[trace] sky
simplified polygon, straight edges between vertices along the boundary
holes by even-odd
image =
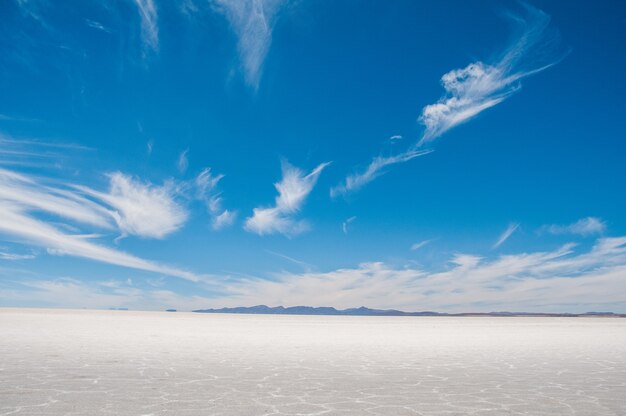
[[[626,5],[623,1],[579,2],[460,1],[276,0],[88,0],[66,6],[50,0],[0,0],[0,307],[126,308],[152,310],[264,305],[394,308],[409,311],[473,312],[506,311],[553,312],[626,311],[626,128],[623,122],[626,111]]]

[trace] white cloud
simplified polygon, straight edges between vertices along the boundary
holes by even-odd
[[[156,6],[153,0],[134,0],[136,6],[139,13],[141,24],[141,35],[144,46],[155,51],[159,49],[159,38],[158,15]]]
[[[264,60],[269,50],[272,39],[272,31],[275,18],[281,6],[286,3],[286,0],[213,0],[218,10],[226,16],[238,40],[237,44],[246,83],[257,89]]]
[[[119,172],[116,172],[108,175],[110,182],[110,188],[108,193],[99,192],[83,186],[76,187],[81,191],[101,201],[110,208],[110,214],[115,221],[123,236],[132,235],[149,238],[161,239],[181,228],[188,218],[188,214],[185,208],[176,201],[177,189],[174,183],[167,182],[162,186],[155,186]]]
[[[219,230],[231,226],[234,222],[237,216],[237,213],[228,210],[224,210],[223,212],[215,217],[212,222],[212,226],[214,230]]]
[[[554,60],[541,64],[536,63],[549,57],[536,55],[529,59],[529,54],[535,49],[549,48],[555,41],[555,37],[546,36],[550,17],[541,11],[525,4],[526,17],[512,16],[515,22],[521,26],[522,32],[517,41],[508,47],[497,62],[488,64],[479,61],[470,64],[464,68],[453,70],[443,75],[441,82],[446,94],[437,103],[425,106],[419,120],[425,125],[425,131],[418,145],[434,140],[450,129],[469,120],[481,112],[502,102],[520,88],[520,81],[526,77],[544,70],[555,64]]]
[[[105,26],[101,23],[97,21],[86,18],[84,20],[87,26],[92,28],[109,34],[113,33],[113,31],[109,28]]]
[[[428,271],[415,267],[396,268],[380,262],[363,263],[353,268],[345,268],[324,272],[310,271],[306,263],[271,252],[306,268],[302,273],[282,273],[269,280],[250,277],[235,281],[223,279],[227,284],[221,287],[219,296],[186,296],[158,288],[160,284],[155,285],[156,289],[140,290],[127,281],[87,283],[69,279],[39,280],[20,279],[20,285],[26,285],[29,290],[7,287],[8,281],[0,282],[0,300],[6,304],[13,302],[47,303],[55,306],[98,307],[130,307],[134,309],[162,309],[169,306],[184,309],[230,306],[248,306],[260,304],[293,306],[297,305],[328,306],[347,308],[363,305],[375,308],[414,311],[431,310],[445,312],[527,311],[532,312],[582,312],[600,310],[626,311],[626,237],[598,239],[591,249],[576,252],[574,244],[567,244],[551,251],[503,255],[490,259],[468,254],[455,255],[443,270]]]
[[[49,27],[46,23],[42,17],[42,9],[45,9],[45,6],[47,6],[47,2],[42,1],[24,0],[16,0],[17,5],[19,6],[22,13],[38,22],[41,26],[47,29]]]
[[[508,240],[515,231],[519,228],[520,224],[518,223],[512,223],[507,226],[507,227],[502,233],[494,244],[492,249],[495,249],[501,246],[504,242]]]
[[[0,251],[0,260],[7,260],[12,261],[23,260],[34,259],[36,256],[33,254],[18,254]]]
[[[379,156],[375,157],[364,171],[347,176],[343,183],[330,189],[330,197],[334,197],[358,190],[384,173],[382,169],[389,166],[405,162],[415,158],[433,152],[430,150],[417,150],[413,149],[394,156],[387,157]]]
[[[207,199],[207,197],[212,194],[219,182],[225,175],[221,174],[213,175],[210,168],[204,168],[195,180],[199,199]]]
[[[273,255],[288,261],[301,267],[306,271],[310,271],[312,268],[311,264],[305,262],[301,260],[296,259],[292,257],[281,253],[266,249],[265,252],[266,252]]]
[[[210,298],[196,295],[192,296],[183,296],[170,290],[158,289],[144,289],[133,286],[131,281],[125,280],[88,283],[71,278],[59,278],[46,280],[22,279],[19,286],[13,287],[0,287],[0,302],[7,305],[34,304],[41,304],[52,307],[75,308],[128,308],[134,310],[161,310],[172,307],[182,310],[190,310],[202,308],[211,302]]]
[[[356,191],[379,176],[383,167],[406,162],[427,152],[417,150],[450,129],[469,120],[483,111],[503,101],[520,88],[520,81],[524,78],[542,71],[555,64],[557,60],[549,52],[556,44],[557,36],[548,34],[549,16],[543,12],[530,6],[523,5],[527,16],[510,16],[521,28],[521,33],[517,40],[502,53],[500,59],[494,63],[489,64],[478,61],[470,64],[464,68],[453,70],[443,75],[441,81],[445,91],[444,96],[436,103],[425,106],[419,118],[425,129],[419,141],[404,153],[391,157],[375,157],[364,172],[350,175],[339,185],[331,189],[331,196]]]
[[[284,215],[276,208],[254,208],[252,217],[247,217],[244,228],[247,231],[262,235],[280,233],[290,237],[300,234],[309,230],[311,226],[305,221],[297,221],[290,217]]]
[[[47,249],[50,254],[75,256],[120,266],[164,274],[194,281],[200,280],[199,276],[190,272],[142,259],[138,257],[94,243],[82,237],[67,234],[52,226],[24,212],[22,208],[0,200],[0,208],[4,214],[0,217],[0,233],[17,237],[23,242]]]
[[[69,156],[75,151],[92,151],[93,149],[83,146],[71,143],[49,142],[31,139],[18,139],[5,135],[0,132],[0,166],[16,166],[21,168],[30,167],[59,170],[67,163]]]
[[[169,186],[156,187],[136,181],[119,173],[110,175],[111,187],[110,193],[97,192],[85,187],[62,186],[55,184],[43,183],[41,178],[0,169],[0,234],[10,236],[25,244],[44,248],[52,255],[70,255],[121,266],[154,272],[196,281],[201,277],[187,271],[157,263],[106,247],[91,241],[96,235],[79,233],[77,227],[93,227],[97,229],[114,230],[117,226],[123,233],[150,237],[161,238],[181,226],[186,218],[186,212],[173,201]],[[58,225],[52,220],[43,220],[36,217],[36,213],[43,213],[67,221]],[[103,205],[82,196],[88,195],[104,201]]]
[[[589,251],[575,253],[571,244],[563,246],[553,251],[505,255],[489,260],[473,255],[456,255],[446,270],[429,272],[416,268],[396,268],[377,262],[365,263],[356,268],[340,269],[328,272],[284,273],[271,280],[248,280],[229,287],[229,295],[212,301],[213,306],[226,306],[263,304],[292,306],[297,305],[324,305],[346,308],[363,305],[376,308],[390,308],[412,311],[432,310],[452,312],[483,311],[559,311],[582,312],[605,305],[621,305],[622,311],[626,309],[626,237],[599,239]]]
[[[133,235],[152,238],[162,238],[179,229],[187,219],[187,211],[175,201],[178,193],[177,184],[169,182],[161,186],[154,186],[118,172],[108,175],[110,182],[110,189],[108,193],[97,191],[87,187],[61,183],[57,182],[53,185],[44,179],[36,176],[22,174],[12,170],[0,168],[0,199],[29,209],[52,214],[70,220],[108,230],[119,228],[123,235]],[[25,159],[19,159],[19,166],[25,166],[30,159],[45,160],[56,157],[58,152],[65,154],[69,150],[90,150],[80,146],[27,140],[14,140],[0,135],[0,143],[5,145],[0,152],[0,164],[5,153],[18,154]]]
[[[544,231],[555,235],[564,234],[574,234],[583,236],[587,236],[597,234],[602,234],[606,229],[606,223],[598,217],[587,217],[581,219],[574,223],[566,225],[558,225],[554,224],[541,227],[540,231]]]
[[[178,158],[177,161],[177,168],[179,172],[179,173],[183,174],[187,171],[188,165],[188,155],[189,149],[186,149],[180,153]]]
[[[252,216],[246,219],[245,227],[247,231],[256,233],[260,235],[279,233],[289,236],[294,236],[309,229],[308,223],[302,220],[297,220],[292,217],[298,213],[317,181],[320,174],[329,163],[322,163],[308,174],[284,161],[282,161],[282,180],[274,185],[279,194],[276,198],[274,207],[266,208],[254,207]]]
[[[357,217],[356,216],[352,216],[345,220],[342,224],[342,230],[344,234],[348,234],[348,228],[351,223],[357,219]]]
[[[423,240],[423,241],[415,243],[412,245],[411,246],[411,251],[415,251],[420,249],[421,248],[422,248],[431,242],[433,240]]]
[[[91,201],[67,190],[43,185],[34,178],[4,169],[0,169],[0,201],[25,210],[34,210],[44,212],[77,222],[111,230],[113,226],[110,214],[106,209]]]
[[[223,174],[213,175],[210,168],[206,168],[195,178],[196,192],[197,198],[204,202],[211,217],[211,225],[214,230],[219,230],[231,226],[236,219],[237,213],[223,208],[223,200],[220,193],[216,192],[217,185],[224,176]]]

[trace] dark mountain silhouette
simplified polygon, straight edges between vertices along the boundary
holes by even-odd
[[[566,313],[539,313],[517,312],[499,312],[477,313],[442,313],[429,311],[413,312],[408,312],[391,309],[373,309],[362,306],[358,308],[352,308],[341,310],[331,307],[321,307],[301,306],[285,307],[283,306],[271,307],[264,305],[257,305],[249,307],[240,307],[213,309],[207,309],[195,310],[192,312],[203,313],[257,314],[301,315],[329,315],[352,316],[451,316],[455,317],[462,316],[484,316],[507,317],[523,316],[536,317],[581,317],[585,316],[606,317],[626,317],[626,314],[616,314],[612,312],[589,312],[580,314]]]

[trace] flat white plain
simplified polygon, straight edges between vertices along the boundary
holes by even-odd
[[[626,318],[511,318],[381,317],[222,315],[186,313],[23,309],[0,309],[0,415],[358,415],[626,415]]]

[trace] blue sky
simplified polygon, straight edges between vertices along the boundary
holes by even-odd
[[[626,6],[618,1],[570,5],[559,2],[466,2],[254,0],[86,1],[68,8],[47,0],[1,0],[0,5],[0,300],[2,306],[181,309],[260,304],[398,308],[408,310],[470,311],[513,310],[544,311],[626,310],[626,207],[625,81]]]

